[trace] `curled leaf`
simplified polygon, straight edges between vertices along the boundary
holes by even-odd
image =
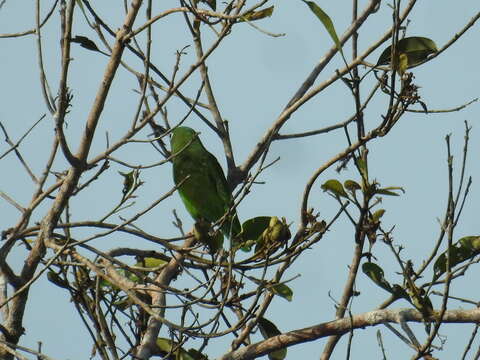
[[[266,257],[274,252],[287,241],[291,237],[291,233],[285,219],[280,220],[275,216],[270,218],[269,224],[267,228],[263,231],[262,235],[257,239],[257,243],[255,249],[255,253],[263,256],[261,257]]]
[[[468,236],[460,239],[454,244],[450,248],[450,269],[457,265],[472,258],[480,253],[480,236]],[[448,252],[446,251],[438,256],[438,257],[434,264],[434,279],[437,279],[443,274],[447,271],[447,266]]]
[[[332,193],[333,195],[340,196],[347,198],[348,198],[348,194],[345,191],[342,184],[337,180],[335,179],[330,179],[325,182],[321,187],[324,191]]]
[[[386,210],[384,209],[379,209],[373,213],[371,217],[373,222],[379,222],[379,220],[384,214]]]
[[[350,180],[346,180],[343,185],[345,186],[343,187],[352,193],[353,193],[356,191],[361,189],[361,187],[356,181]]]
[[[240,248],[244,251],[250,251],[253,245],[255,245],[262,235],[264,231],[268,228],[271,218],[272,217],[266,216],[259,216],[246,221],[242,224],[242,228],[241,237],[243,241]]]
[[[438,51],[437,47],[434,41],[425,37],[408,37],[398,41],[396,48],[396,53],[393,65],[391,63],[391,56],[392,50],[391,45],[384,50],[377,61],[377,66],[389,64],[396,70],[405,70],[415,66],[425,61],[428,57],[430,55]]]
[[[264,338],[267,339],[274,336],[280,335],[281,333],[274,323],[264,318],[258,318],[258,326],[261,333]],[[269,354],[268,353],[269,360],[281,360],[285,359],[287,352],[287,348],[282,348],[284,349],[277,350]]]
[[[78,35],[71,39],[71,42],[78,43],[79,43],[81,47],[85,48],[92,51],[99,51],[98,47],[96,45],[93,41],[88,38],[84,36],[78,36]]]
[[[244,15],[239,21],[239,22],[246,21],[252,21],[259,20],[264,18],[269,17],[273,14],[274,6],[270,6],[270,7],[257,11],[252,11]]]
[[[268,227],[271,219],[271,217],[267,216],[260,216],[258,217],[252,218],[246,221],[242,225],[242,238],[245,240],[257,240]]]
[[[384,272],[382,268],[376,264],[371,262],[367,262],[362,265],[362,269],[363,273],[367,275],[375,284],[392,294],[394,293],[394,291],[391,286],[385,278],[384,276]]]

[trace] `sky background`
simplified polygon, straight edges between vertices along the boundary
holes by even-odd
[[[237,163],[242,163],[323,55],[332,45],[332,41],[320,23],[300,0],[276,1],[273,17],[255,23],[271,33],[286,33],[281,37],[270,37],[245,24],[239,24],[207,61],[216,98],[224,118],[228,120]],[[399,197],[385,197],[381,206],[387,210],[382,222],[385,229],[395,225],[394,242],[405,247],[403,257],[412,259],[416,266],[429,254],[440,230],[438,219],[443,217],[446,204],[447,176],[445,136],[450,133],[457,180],[463,146],[465,119],[472,126],[467,175],[473,175],[473,185],[454,239],[479,234],[478,223],[480,129],[478,125],[479,104],[475,103],[461,111],[442,114],[406,114],[390,134],[369,144],[370,176],[384,186],[402,186],[407,193]],[[294,330],[334,319],[334,299],[340,299],[352,254],[354,228],[342,217],[325,237],[288,270],[285,279],[301,276],[288,284],[294,291],[293,302],[276,297],[266,314],[283,331]],[[44,114],[48,115],[22,144],[20,150],[35,173],[40,175],[50,150],[53,131],[53,118],[48,114],[41,93],[34,35],[15,38],[0,38],[0,79],[2,86],[0,119],[14,142]],[[269,161],[280,156],[280,161],[260,175],[266,185],[256,185],[237,211],[242,220],[261,215],[286,217],[294,233],[298,223],[301,198],[305,184],[316,169],[347,146],[343,131],[339,131],[309,138],[278,141],[271,146]],[[66,292],[41,279],[32,288],[25,318],[26,333],[20,345],[36,348],[38,340],[43,343],[43,352],[55,359],[87,359],[90,353],[90,340],[82,327]],[[438,58],[413,70],[422,99],[431,110],[456,108],[479,96],[479,34],[477,25]],[[74,97],[65,132],[72,148],[76,149],[81,131],[99,85],[108,58],[73,45],[69,87]],[[407,36],[428,36],[441,48],[480,8],[475,0],[458,1],[419,1],[409,20]],[[127,130],[137,109],[137,79],[120,67],[101,117],[91,155],[104,151],[106,131],[112,144]],[[293,115],[281,132],[285,134],[317,129],[343,121],[352,115],[355,105],[345,85],[338,82],[308,102]],[[153,32],[152,60],[165,74],[171,74],[177,51],[188,45],[180,65],[180,74],[189,68],[195,53],[181,15],[175,13],[154,25]],[[96,219],[108,211],[121,197],[122,179],[117,172],[128,170],[112,162],[109,172],[70,204],[73,220]],[[176,194],[163,202],[135,224],[146,231],[165,237],[179,235],[173,225],[172,209],[176,208],[187,230],[193,223]],[[382,358],[374,332],[381,330],[388,358],[409,357],[414,354],[384,327],[355,332],[353,358]],[[170,165],[141,170],[141,178],[145,183],[138,193],[136,205],[121,215],[130,217],[167,192],[173,184]],[[32,182],[13,155],[1,159],[0,189],[25,207],[34,191]],[[0,10],[0,34],[31,30],[34,25],[34,6],[32,1],[7,0]],[[60,72],[58,11],[42,30],[46,73],[52,92],[56,94]],[[333,168],[323,174],[313,189],[309,204],[327,220],[338,210],[337,204],[319,188],[322,183],[331,178],[342,180],[359,177],[352,171],[337,174]],[[379,11],[366,21],[360,33],[359,46],[361,52],[383,35],[391,23],[391,9],[384,0]],[[360,273],[357,288],[362,294],[354,300],[353,314],[372,310],[388,296]],[[113,156],[136,165],[151,165],[162,159],[150,144],[136,142],[120,150]],[[444,326],[441,334],[449,336],[440,358],[457,358],[465,346],[464,339],[469,336],[472,325]],[[317,1],[330,16],[340,35],[349,26],[351,16],[350,1]],[[198,130],[205,145],[225,165],[221,142],[196,116],[190,116],[185,124]],[[91,1],[114,30],[122,25],[123,6],[121,1]],[[385,244],[375,244],[374,253],[391,281],[400,283],[399,268]],[[371,128],[380,122],[388,100],[388,95],[379,92],[365,114],[366,127]],[[325,339],[289,348],[288,358],[319,358]],[[14,226],[19,216],[18,211],[0,198],[1,230]],[[127,236],[117,235],[91,243],[103,250],[121,246],[135,247]],[[89,36],[104,50],[77,8],[73,35]],[[479,296],[464,277],[453,284],[453,293],[461,298]],[[174,124],[186,115],[187,108],[174,98],[167,106],[170,121]],[[317,84],[331,77],[343,63],[338,55],[317,79]],[[207,352],[211,359],[226,352],[230,340],[214,342]],[[185,95],[195,97],[200,78],[196,74],[181,89]],[[19,247],[8,257],[17,270],[22,266],[25,252]],[[142,72],[142,63],[126,52],[125,62]],[[346,347],[344,338],[331,359],[344,359]],[[153,13],[179,5],[169,0],[154,6]],[[426,336],[422,325],[412,326],[420,341]],[[34,215],[35,222],[41,219],[47,207],[42,205]],[[366,60],[374,64],[386,43]],[[362,91],[363,97],[371,87],[374,79],[371,74]],[[57,161],[54,171],[65,171],[65,162]],[[136,138],[147,139],[150,129],[146,129]],[[408,307],[409,303],[398,301],[393,308]],[[47,12],[50,2],[43,1],[42,14]],[[213,37],[204,29],[206,45]],[[140,25],[144,18],[144,7],[136,23]],[[1,142],[0,155],[9,148]],[[88,236],[89,232],[77,232],[79,238]],[[137,247],[152,248],[152,244],[144,243]],[[452,302],[451,308],[467,306]],[[432,297],[437,308],[440,299]],[[359,0],[361,9],[368,2]],[[344,53],[351,54],[348,43]]]

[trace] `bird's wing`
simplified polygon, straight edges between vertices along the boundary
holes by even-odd
[[[222,203],[222,214],[218,218],[224,215],[229,209],[232,204],[232,195],[228,184],[226,179],[222,168],[215,157],[211,154],[208,152],[209,158],[208,162],[212,165],[209,168],[209,176],[213,184],[215,184],[215,188],[218,196]],[[232,212],[230,220],[225,222],[222,228],[225,235],[230,238],[232,233],[234,235],[239,233],[241,229],[241,226],[235,210]],[[216,210],[220,212],[220,209]]]
[[[207,163],[208,175],[212,184],[214,185],[214,188],[218,196],[222,203],[223,211],[225,212],[230,208],[232,198],[231,193],[222,168],[217,159],[212,154],[207,151],[207,157],[206,161]]]

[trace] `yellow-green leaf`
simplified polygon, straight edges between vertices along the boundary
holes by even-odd
[[[177,360],[195,360],[188,352],[174,343],[170,339],[164,338],[157,338],[156,343],[159,351],[159,355],[164,356],[168,354],[173,354]]]
[[[239,21],[239,22],[246,21],[253,21],[262,19],[266,17],[270,17],[273,14],[274,6],[270,6],[270,7],[257,11],[252,11],[244,15]]]
[[[293,296],[293,292],[287,285],[280,283],[281,284],[277,284],[273,285],[270,287],[273,293],[289,301],[292,301]]]
[[[405,193],[405,190],[401,187],[395,187],[391,186],[393,187],[388,187],[377,189],[375,189],[375,194],[384,195],[395,196],[399,196],[399,194],[394,191],[400,191],[404,193]]]
[[[267,228],[263,231],[262,235],[258,238],[255,249],[255,253],[262,253],[258,255],[265,257],[274,252],[281,246],[286,243],[291,236],[291,231],[290,233],[289,227],[284,218],[283,217],[281,221],[277,216],[271,217]]]
[[[466,248],[470,249],[473,251],[480,251],[480,236],[466,236],[468,237],[464,237],[459,240],[459,243]]]
[[[136,267],[153,268],[158,268],[166,264],[168,262],[167,261],[162,259],[151,257],[147,257],[143,259],[135,264]]]
[[[368,180],[368,170],[366,162],[361,158],[357,158],[356,163],[357,166],[364,180]]]
[[[372,219],[374,222],[378,222],[379,220],[384,214],[386,210],[384,209],[380,209],[376,211],[372,214]]]
[[[343,187],[343,186],[338,180],[334,179],[330,179],[325,182],[321,187],[323,190],[335,194],[333,195],[342,196],[348,198],[348,196]]]
[[[409,65],[409,60],[407,54],[403,53],[400,53],[399,55],[398,68],[398,72],[400,75],[404,74],[407,69]]]

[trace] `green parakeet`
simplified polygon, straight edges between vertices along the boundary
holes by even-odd
[[[216,222],[226,214],[232,204],[232,196],[222,169],[216,158],[205,148],[194,130],[188,127],[176,127],[173,132],[171,140],[171,150],[173,157],[173,176],[176,186],[185,180],[178,189],[180,196],[188,212],[198,222],[206,221],[210,223]],[[231,239],[240,233],[241,227],[236,212],[233,212],[223,224],[221,229],[224,235]],[[213,239],[209,245],[211,251],[215,252],[222,247],[222,243]]]

